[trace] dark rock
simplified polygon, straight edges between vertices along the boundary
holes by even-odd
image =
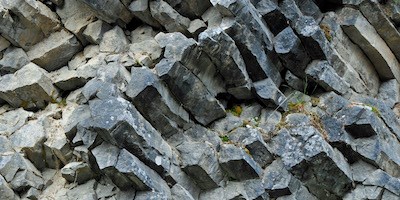
[[[267,79],[260,81],[254,83],[254,88],[257,95],[259,99],[263,102],[265,106],[274,107],[285,107],[286,98],[283,93],[279,90],[271,79],[267,78]]]
[[[195,75],[196,75],[207,88],[212,95],[215,96],[220,93],[225,92],[225,84],[222,79],[221,75],[218,72],[216,67],[213,63],[208,55],[198,46],[197,42],[193,39],[186,38],[183,34],[179,33],[158,33],[155,38],[156,40],[162,48],[165,48],[164,57],[171,60],[180,62]]]
[[[62,176],[68,181],[74,183],[82,184],[91,179],[95,176],[87,163],[79,162],[70,162],[61,169]]]
[[[251,158],[249,154],[247,154],[245,150],[232,144],[222,144],[219,153],[219,162],[222,168],[227,174],[230,177],[236,180],[246,180],[250,179],[259,178],[262,173],[262,168]]]
[[[220,26],[230,37],[234,39],[237,46],[241,54],[246,65],[246,68],[250,78],[254,81],[258,81],[267,78],[271,78],[276,85],[281,85],[282,79],[279,73],[278,65],[279,65],[278,61],[273,59],[273,53],[266,51],[265,47],[260,39],[252,32],[250,28],[240,23],[240,21],[236,19],[230,18],[224,18]]]
[[[161,79],[165,81],[171,91],[179,101],[183,104],[184,108],[193,114],[196,120],[200,122],[201,124],[206,125],[213,121],[226,115],[223,107],[218,100],[213,97],[202,82],[190,71],[184,66],[179,62],[163,59],[156,67],[157,72]]]
[[[288,26],[289,26],[288,22],[286,18],[278,6],[277,3],[271,0],[262,0],[260,1],[259,1],[254,5],[259,13],[263,16],[262,17],[265,21],[273,34],[276,35],[279,33]]]
[[[300,40],[296,35],[292,29],[289,27],[286,28],[277,35],[274,40],[274,48],[277,53],[282,60],[285,67],[289,69],[293,74],[299,77],[303,77],[305,76],[304,72],[308,64],[311,60],[306,51]]]
[[[93,0],[79,0],[91,7],[98,17],[109,23],[113,23],[119,21],[117,20],[121,20],[126,24],[130,22],[132,18],[132,14],[131,13],[128,9],[121,1],[109,2],[106,0],[99,0],[101,1]]]
[[[128,97],[130,97],[135,106],[142,114],[163,136],[167,138],[181,131],[179,130],[189,123],[189,115],[174,98],[167,88],[155,74],[147,68],[142,68],[132,68],[132,76],[126,93]]]
[[[139,18],[141,20],[147,24],[148,24],[154,27],[161,27],[160,23],[155,19],[153,17],[150,11],[149,2],[149,0],[133,0],[131,4],[129,5],[129,9],[135,17]]]
[[[228,92],[234,96],[239,99],[247,98],[251,97],[250,91],[251,87],[251,81],[247,73],[245,64],[239,50],[235,44],[235,41],[221,29],[217,28],[213,29],[209,29],[203,32],[199,36],[199,41],[202,48],[210,57],[214,63],[217,69],[224,79],[226,84],[228,88]],[[236,93],[235,87],[239,87],[242,86],[245,91],[238,93]],[[226,51],[221,51],[222,48]]]
[[[28,64],[30,61],[27,55],[22,48],[8,48],[4,53],[3,57],[0,61],[0,74],[6,74],[13,73],[20,69],[24,66]]]
[[[216,152],[208,143],[200,142],[189,142],[181,145],[177,146],[177,150],[180,152],[182,163],[182,167],[184,171],[196,181],[198,186],[202,189],[210,189],[218,187],[221,183],[223,177],[221,169],[220,169]]]
[[[229,139],[232,141],[237,142],[240,144],[244,145],[244,146],[249,152],[249,153],[254,160],[255,161],[263,168],[264,168],[273,161],[273,157],[267,148],[267,144],[264,141],[262,136],[258,130],[256,129],[251,128],[247,128],[241,127],[243,128],[238,128],[233,131],[229,133]]]
[[[316,82],[326,90],[329,91],[334,91],[340,94],[345,94],[350,88],[348,84],[339,76],[329,64],[327,61],[323,61],[315,60],[310,63],[307,67],[305,71],[308,76],[309,76]]]

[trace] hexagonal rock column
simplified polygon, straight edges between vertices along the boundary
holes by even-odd
[[[126,91],[127,96],[130,97],[135,106],[142,114],[163,136],[167,138],[181,131],[179,130],[189,123],[189,115],[175,99],[166,86],[161,81],[156,74],[154,74],[149,68],[144,67],[142,68],[132,68],[131,70],[132,76]]]
[[[130,102],[122,98],[109,97],[101,100],[97,99],[89,102],[91,117],[79,123],[79,125],[86,129],[95,131],[104,140],[109,142],[114,145],[119,146],[124,148],[144,162],[148,166],[161,174],[169,170],[172,154],[171,148],[166,141],[162,138],[160,133],[155,130],[147,120],[135,109]]]
[[[40,66],[48,71],[52,71],[60,68],[66,65],[71,58],[78,52],[82,49],[81,45],[77,38],[72,34],[63,29],[62,31],[56,32],[52,34],[47,38],[33,46],[27,53],[28,56],[31,61]]]
[[[237,46],[235,45],[235,41],[220,28],[216,28],[212,29],[209,29],[203,32],[199,36],[199,42],[204,51],[209,55],[211,59],[214,63],[219,72],[223,77],[228,88],[228,92],[235,96],[236,98],[241,99],[251,98],[250,89],[251,91],[251,81],[248,74],[246,70],[246,66],[244,61]]]
[[[0,77],[0,85],[3,85],[0,88],[0,97],[6,101],[14,107],[23,107],[27,109],[37,109],[44,108],[47,104],[49,102],[56,97],[58,93],[56,88],[52,84],[47,72],[38,66],[32,63],[28,64],[14,74],[10,74]]]
[[[188,142],[181,145],[177,146],[177,150],[181,153],[182,166],[183,170],[197,182],[198,186],[202,189],[211,189],[220,186],[223,176],[221,169],[219,166],[217,155],[215,150],[210,144],[202,142]]]
[[[189,70],[179,62],[166,59],[163,59],[156,65],[156,69],[158,74],[162,80],[166,82],[170,90],[175,96],[183,105],[185,109],[192,113],[197,121],[204,125],[206,125],[217,119],[225,116],[226,114],[224,108],[214,96],[210,94],[210,93],[202,82]]]
[[[170,190],[167,184],[157,173],[147,166],[136,157],[124,149],[120,149],[114,146],[104,142],[92,150],[93,155],[95,159],[94,165],[97,165],[99,169],[103,172],[122,190],[129,190],[133,188],[140,191],[144,191],[153,190],[157,192],[161,193],[167,197],[171,196]]]
[[[379,75],[381,79],[386,80],[396,78],[399,82],[400,78],[400,65],[395,56],[382,38],[378,34],[374,28],[361,13],[360,11],[350,8],[343,8],[338,14],[340,17],[340,21],[341,26],[345,32],[351,39],[354,42],[359,46],[370,59]]]
[[[307,187],[312,194],[321,199],[336,199],[342,197],[347,193],[351,186],[351,170],[343,155],[337,149],[333,149],[323,138],[323,134],[311,124],[311,118],[304,114],[298,113],[287,115],[285,122],[287,127],[280,130],[270,143],[272,152],[280,156],[286,169],[287,169]],[[307,176],[312,173],[314,176]],[[336,175],[332,179],[332,174]]]

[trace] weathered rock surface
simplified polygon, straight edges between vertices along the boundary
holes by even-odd
[[[1,0],[0,5],[0,199],[11,200],[17,199],[120,200],[177,199],[181,200],[246,199],[250,200],[273,199],[279,200],[400,199],[400,93],[399,78],[400,4],[395,1],[357,0],[206,0],[115,0]]]

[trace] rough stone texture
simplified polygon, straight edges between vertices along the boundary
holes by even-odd
[[[136,200],[161,199],[203,200],[222,199],[277,200],[400,199],[400,118],[398,52],[400,8],[394,1],[346,0],[185,0],[66,0],[1,0],[0,8],[0,199]]]
[[[334,91],[340,94],[344,94],[345,93],[350,89],[348,84],[337,74],[329,64],[327,61],[321,61],[315,60],[317,61],[312,61],[307,67],[305,71],[308,76],[309,76],[320,85],[325,89],[328,91]]]
[[[132,77],[126,93],[128,97],[130,97],[135,105],[142,114],[163,136],[167,138],[179,132],[189,121],[189,115],[175,99],[158,77],[153,72],[146,68],[134,68],[132,71]]]
[[[185,17],[181,15],[173,8],[166,2],[162,0],[158,0],[156,1],[150,1],[149,4],[151,13],[154,18],[163,26],[164,26],[167,31],[172,32],[180,32],[186,34],[188,33],[187,29],[189,28],[190,23],[190,19]]]
[[[109,23],[112,23],[118,21],[116,20],[121,20],[125,23],[129,23],[132,18],[132,14],[131,13],[126,6],[120,1],[116,1],[110,2],[106,0],[78,0],[86,4],[93,9],[97,16],[98,17]]]
[[[6,101],[11,105],[15,107],[23,107],[29,109],[44,108],[48,102],[52,101],[52,98],[57,95],[57,90],[52,84],[47,72],[36,65],[32,63],[28,64],[14,74],[10,74],[0,77],[0,85],[4,86],[0,88],[0,97]]]
[[[195,75],[179,62],[163,59],[156,67],[157,72],[161,79],[165,81],[171,91],[179,101],[183,104],[184,108],[193,114],[197,121],[204,125],[206,125],[213,121],[217,119],[225,116],[225,111],[219,101],[212,96],[205,86]],[[200,98],[198,98],[200,94]]]
[[[284,62],[285,67],[289,69],[294,75],[301,77],[305,77],[304,71],[311,59],[308,55],[305,49],[300,40],[296,35],[292,29],[289,27],[279,33],[274,39],[274,48],[280,57]]]
[[[177,147],[177,148],[181,155],[182,163],[183,170],[197,182],[198,186],[202,189],[210,189],[218,187],[221,183],[223,176],[221,169],[219,166],[216,152],[211,145],[201,142],[193,142],[191,143],[185,143]]]
[[[381,79],[385,80],[393,78],[400,80],[400,74],[399,70],[400,66],[399,62],[396,60],[395,56],[391,51],[385,42],[378,34],[372,25],[364,18],[360,12],[354,9],[346,8],[341,11],[341,25],[346,34],[359,46],[370,59],[379,75]]]
[[[200,34],[199,39],[200,44],[205,52],[211,57],[217,69],[222,75],[225,81],[228,86],[228,91],[238,99],[245,99],[251,97],[250,90],[251,85],[251,81],[247,72],[245,68],[245,64],[235,43],[222,29],[209,29]],[[234,89],[237,87],[241,87],[244,89],[239,91]],[[220,50],[224,49],[224,51]]]
[[[222,169],[226,172],[228,176],[236,180],[246,180],[250,179],[259,178],[262,173],[261,167],[247,154],[245,150],[235,146],[231,144],[225,144],[221,146],[219,154],[219,162]]]
[[[60,68],[67,64],[70,59],[79,51],[81,50],[81,44],[74,35],[64,30],[59,31],[61,32],[56,32],[52,34],[41,42],[32,47],[27,53],[30,60],[41,67],[48,71],[52,71]]]
[[[28,50],[34,45],[42,40],[53,32],[59,30],[61,26],[56,14],[52,12],[49,8],[39,1],[11,0],[2,1],[0,5],[1,11],[0,13],[2,17],[0,19],[0,29],[3,37],[4,37],[14,45],[22,48]]]
[[[85,39],[94,44],[100,44],[100,43],[102,40],[104,33],[105,33],[111,29],[111,26],[101,20],[97,20],[97,21],[91,23],[87,25],[82,34],[85,38]]]
[[[376,2],[368,1],[364,1],[360,6],[360,10],[362,13],[371,24],[386,43],[389,47],[398,60],[400,60],[400,34],[396,28],[390,20],[384,13],[381,6]]]

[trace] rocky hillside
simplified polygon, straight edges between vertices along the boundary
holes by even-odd
[[[339,199],[354,200],[365,199],[400,200],[400,2],[393,0],[379,1],[367,0],[37,0],[0,0],[0,200],[28,199],[35,200],[131,200],[135,199],[214,200],[242,199],[253,200],[332,200]]]

